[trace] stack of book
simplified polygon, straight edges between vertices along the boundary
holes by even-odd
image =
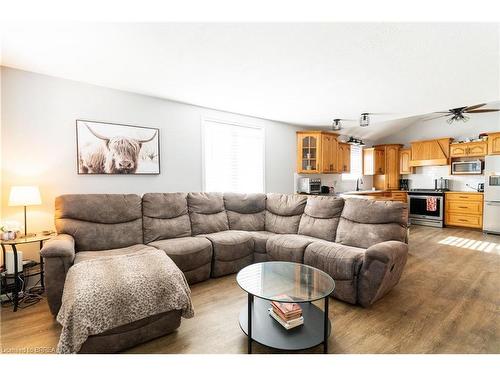
[[[269,310],[269,314],[287,330],[294,328],[303,324],[304,320],[302,314],[302,309],[299,304],[291,302],[289,303],[272,301]],[[276,297],[276,299],[285,300],[292,300],[289,296],[285,295],[280,295]]]

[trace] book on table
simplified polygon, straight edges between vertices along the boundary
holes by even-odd
[[[291,302],[283,302],[271,301],[271,308],[269,308],[269,314],[283,326],[287,329],[290,329],[303,324],[302,308],[298,303],[293,302],[292,298],[285,294],[274,297],[277,299],[284,300],[288,300]]]
[[[286,329],[289,330],[296,327],[303,325],[304,321],[302,316],[299,317],[288,321],[283,320],[280,316],[276,314],[273,308],[269,308],[268,311],[269,311],[269,315],[274,319],[281,325]]]

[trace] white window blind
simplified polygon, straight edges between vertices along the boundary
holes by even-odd
[[[204,190],[208,192],[239,192],[243,193],[264,192],[264,133],[263,128],[227,123],[211,120],[203,120],[203,133]]]
[[[351,145],[350,150],[350,173],[346,174],[342,174],[342,180],[355,180],[362,177],[362,162],[363,164],[362,155],[363,155],[362,150],[362,146],[358,145]]]

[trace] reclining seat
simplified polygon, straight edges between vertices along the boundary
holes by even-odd
[[[94,259],[105,256],[127,254],[146,249],[156,250],[155,248],[143,244],[142,223],[142,198],[134,194],[72,194],[57,197],[55,201],[55,224],[58,235],[46,242],[41,252],[44,259],[46,288],[48,304],[53,315],[57,315],[60,308],[62,295],[67,272],[73,264],[89,259]],[[179,327],[181,322],[181,311],[173,310],[145,318],[138,321],[120,326],[97,335],[90,336],[79,351],[85,353],[97,353],[116,352],[169,333]]]
[[[267,193],[265,220],[265,230],[278,234],[271,237],[267,242],[266,247],[269,261],[288,261],[302,263],[304,251],[309,244],[318,239],[305,235],[298,234],[300,221],[307,201],[307,196],[301,195]]]
[[[229,227],[228,218],[224,206],[223,194],[219,193],[188,193],[187,198],[192,234],[195,236],[208,239],[212,244],[213,249],[212,268],[211,273],[212,277],[217,277],[238,272],[239,270],[253,262],[254,250],[254,241],[252,237],[249,233],[242,231],[231,231]]]
[[[313,242],[307,247],[304,257],[304,264],[310,265],[326,272],[335,280],[336,286],[332,296],[350,303],[358,303],[365,307],[371,305],[390,291],[399,281],[407,259],[408,247],[406,243],[408,220],[407,204],[398,202],[390,202],[374,201],[357,198],[347,198],[345,202],[335,236],[335,242]]]
[[[144,243],[164,251],[174,262],[184,274],[189,284],[200,282],[210,278],[212,255],[212,245],[208,239],[199,237],[192,237],[191,226],[188,210],[186,193],[147,193],[142,197],[143,207],[143,223]]]
[[[266,195],[262,193],[251,194],[237,193],[224,193],[224,205],[227,212],[228,222],[230,230],[243,231],[251,235],[254,241],[254,262],[263,262],[268,260],[266,249],[266,244],[268,239],[276,234],[271,232],[265,231],[265,221]]]

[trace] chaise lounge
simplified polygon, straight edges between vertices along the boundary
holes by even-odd
[[[336,287],[331,296],[343,301],[368,307],[388,293],[399,282],[408,254],[407,237],[408,215],[406,204],[397,202],[382,202],[356,198],[348,199],[330,196],[312,196],[277,194],[193,193],[147,193],[142,197],[132,194],[98,194],[64,195],[56,198],[55,222],[58,236],[47,242],[41,252],[45,260],[47,297],[51,312],[56,315],[60,309],[66,274],[71,266],[85,260],[115,254],[126,254],[147,248],[163,250],[184,274],[189,284],[234,273],[253,262],[274,261],[287,261],[304,263],[325,271],[336,281]],[[169,333],[180,325],[180,311],[168,311],[88,338],[80,352],[116,352]]]

